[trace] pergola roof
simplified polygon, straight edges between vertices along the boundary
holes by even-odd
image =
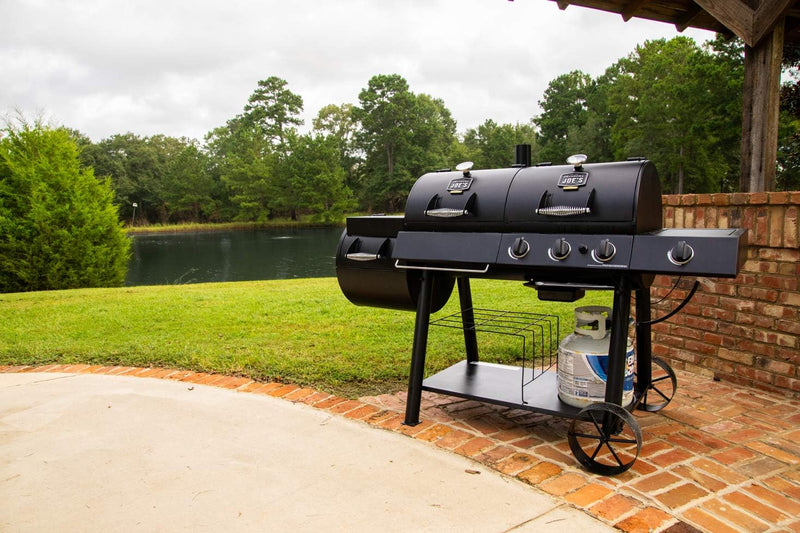
[[[704,29],[730,35],[737,35],[748,45],[752,47],[759,43],[763,37],[769,33],[778,19],[782,16],[786,17],[784,40],[788,45],[800,42],[800,1],[795,0],[552,0],[556,2],[561,9],[565,9],[570,5],[586,7],[619,14],[627,21],[635,17],[674,24],[680,32],[690,27]]]

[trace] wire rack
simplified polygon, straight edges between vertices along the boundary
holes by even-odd
[[[522,369],[520,386],[524,399],[524,387],[532,382],[556,364],[559,335],[559,317],[552,315],[512,311],[471,308],[474,319],[472,325],[467,322],[459,312],[432,320],[429,325],[449,328],[517,337],[520,341]]]

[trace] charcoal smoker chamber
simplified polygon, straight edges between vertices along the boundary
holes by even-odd
[[[530,147],[517,146],[517,162],[508,169],[473,170],[465,163],[453,170],[422,175],[410,191],[404,216],[349,217],[336,254],[337,276],[344,295],[354,304],[416,311],[405,424],[418,425],[421,395],[424,390],[572,419],[567,439],[575,456],[588,470],[608,476],[625,471],[635,462],[642,444],[641,431],[630,413],[636,409],[657,411],[669,403],[677,386],[674,372],[665,362],[651,356],[650,285],[655,274],[697,277],[735,277],[745,258],[746,229],[662,229],[661,189],[654,164],[642,159],[587,165],[585,155],[572,156],[566,166],[528,165]],[[581,409],[562,402],[558,396],[555,370],[549,368],[560,340],[556,316],[473,309],[469,280],[473,277],[518,280],[535,289],[541,300],[575,302],[588,290],[614,291],[605,401]],[[443,325],[463,330],[466,360],[423,380],[428,334],[430,325]],[[477,341],[478,332],[501,333],[527,338],[537,359],[526,365],[526,346],[521,367],[480,362]],[[631,295],[635,293],[636,327],[634,401],[622,406]],[[431,321],[431,314],[445,306],[456,284],[462,309],[458,315]]]

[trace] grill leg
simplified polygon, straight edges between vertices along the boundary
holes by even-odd
[[[637,322],[636,329],[636,387],[635,394],[636,398],[642,398],[647,391],[652,381],[652,361],[651,338],[651,328],[650,324],[638,324],[642,322],[647,322],[651,320],[650,294],[649,286],[636,290],[636,318]]]
[[[473,306],[469,278],[460,276],[457,280],[461,310],[462,322],[466,353],[468,363],[473,363],[479,360],[477,341],[474,318]]]
[[[623,277],[614,291],[614,297],[611,334],[609,348],[606,391],[604,401],[621,406],[622,401],[626,361],[628,324],[630,316],[630,303],[631,298],[630,281]]]
[[[408,391],[404,424],[412,426],[420,423],[419,417],[426,353],[431,307],[433,275],[431,271],[425,270],[422,276],[422,282],[417,307]]]

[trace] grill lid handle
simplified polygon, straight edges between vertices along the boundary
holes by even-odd
[[[439,207],[441,202],[441,198],[438,194],[434,195],[428,203],[427,209],[424,211],[424,215],[443,218],[452,218],[471,215],[477,196],[474,192],[467,199],[463,206],[458,208],[450,207]]]
[[[550,206],[543,208],[537,208],[535,212],[537,214],[549,216],[569,216],[585,214],[590,214],[592,210],[588,207],[566,206]]]
[[[595,195],[595,189],[592,189],[587,199],[585,206],[554,205],[549,205],[553,196],[546,190],[540,199],[539,206],[535,211],[535,214],[549,216],[570,216],[586,214],[591,214],[591,208]]]
[[[364,252],[357,252],[355,253],[348,253],[344,256],[350,260],[363,262],[372,261],[376,261],[382,257],[377,253],[372,254]]]
[[[355,238],[345,254],[345,258],[349,260],[361,262],[377,261],[389,255],[389,250],[388,249],[390,241],[388,238],[381,241],[376,252],[363,251],[362,248],[365,247],[374,249],[375,245],[374,240],[371,244],[363,242],[361,238]]]
[[[458,217],[468,215],[469,211],[463,209],[445,208],[436,208],[438,209],[426,210],[425,213],[426,216],[430,216],[446,218]]]

